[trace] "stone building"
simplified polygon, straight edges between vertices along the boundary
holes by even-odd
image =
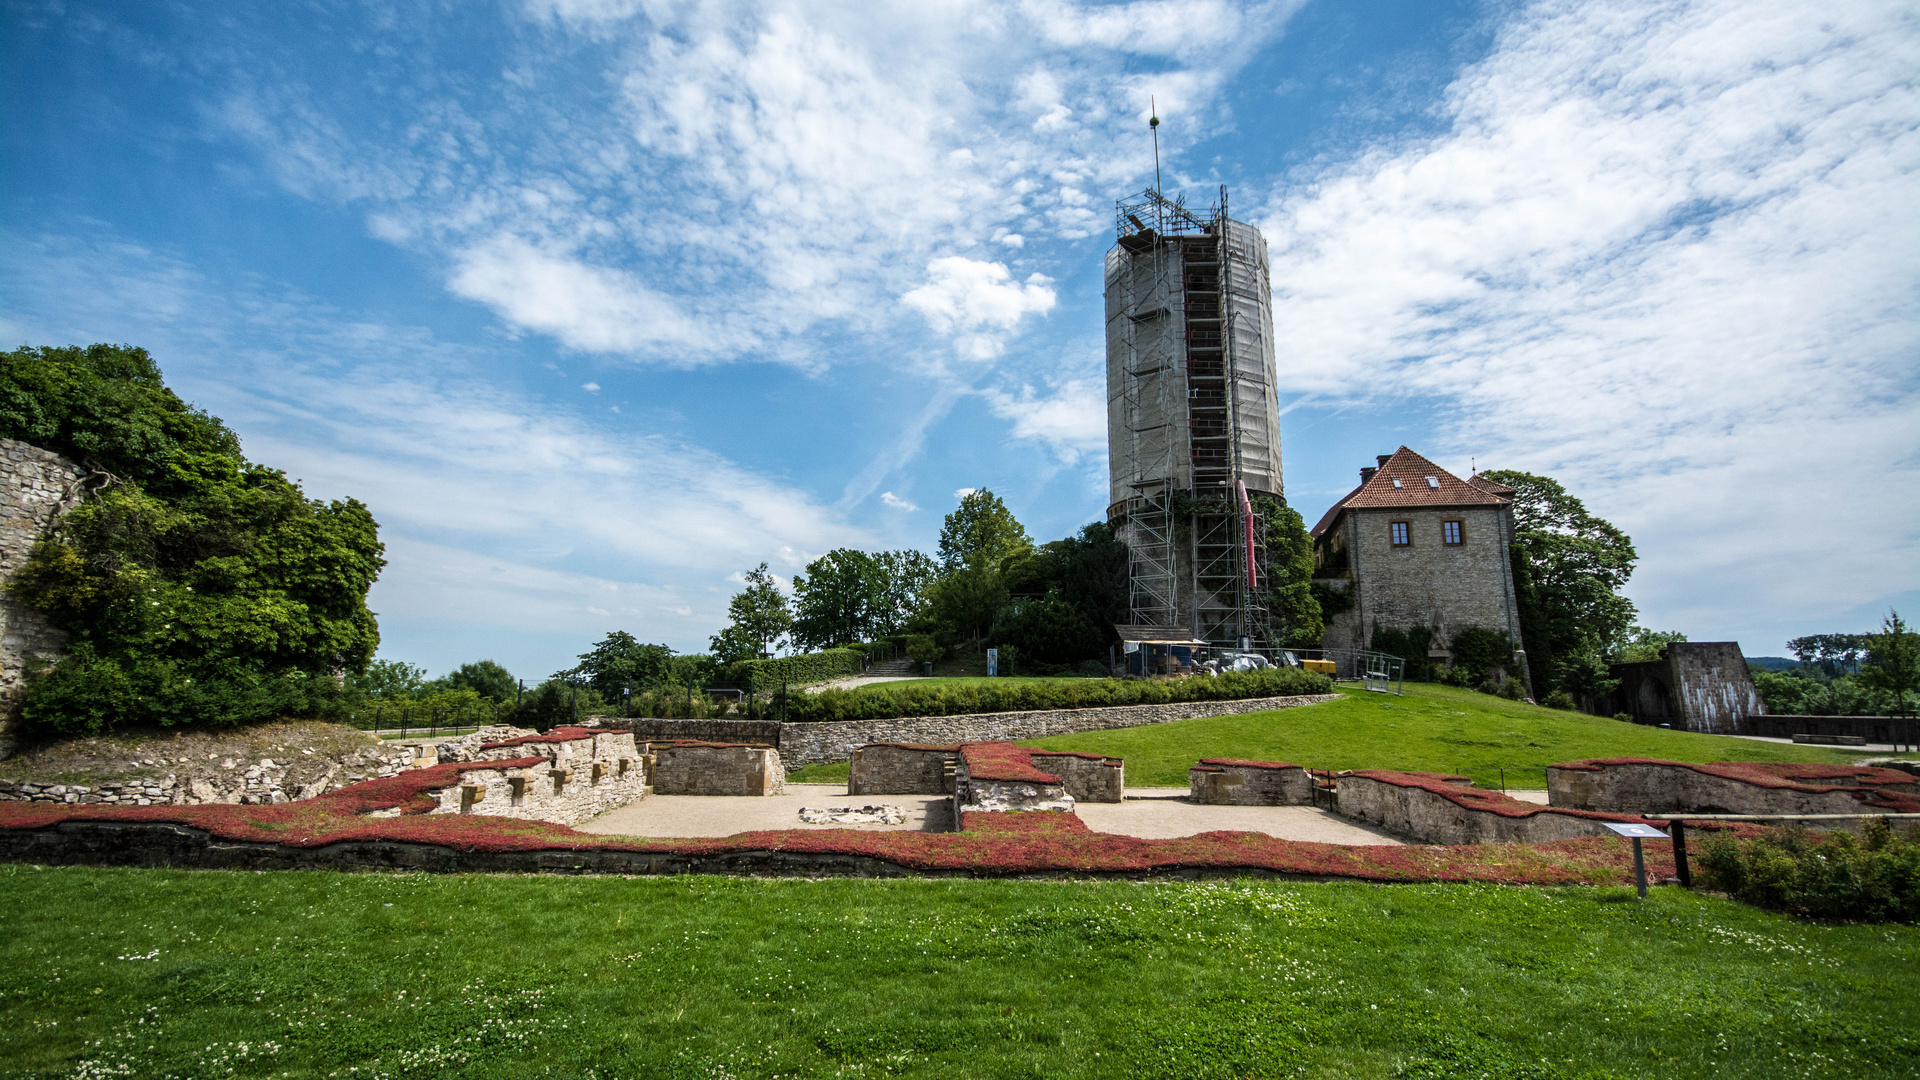
[[[1521,636],[1509,551],[1514,531],[1510,489],[1477,476],[1462,480],[1402,445],[1394,454],[1379,456],[1377,466],[1362,468],[1360,485],[1333,505],[1312,530],[1317,580],[1353,599],[1348,609],[1328,619],[1323,642],[1326,648],[1367,649],[1375,629],[1410,630],[1425,627],[1432,632],[1430,659],[1447,662],[1454,635],[1473,626],[1508,635],[1518,648]]]
[[[86,471],[62,456],[14,439],[0,439],[0,757],[9,756],[15,744],[14,714],[29,665],[54,661],[65,643],[65,634],[49,624],[39,612],[16,601],[6,589],[22,567],[31,549],[82,496]]]

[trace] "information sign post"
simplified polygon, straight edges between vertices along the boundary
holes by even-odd
[[[1634,869],[1638,897],[1644,899],[1647,893],[1645,870],[1642,843],[1643,839],[1654,838],[1666,839],[1667,835],[1656,828],[1642,824],[1628,824],[1604,822],[1605,827],[1617,834],[1631,839],[1633,843]]]

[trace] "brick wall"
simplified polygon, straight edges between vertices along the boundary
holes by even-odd
[[[1437,642],[1444,648],[1458,631],[1474,626],[1510,635],[1519,646],[1519,626],[1509,559],[1511,524],[1505,507],[1465,506],[1455,507],[1349,508],[1338,525],[1347,554],[1353,607],[1330,620],[1323,642],[1330,648],[1367,648],[1374,625],[1401,630],[1424,626],[1437,628]],[[1463,522],[1463,544],[1451,546],[1442,543],[1441,523],[1450,519]],[[1405,547],[1393,547],[1389,526],[1396,521],[1408,522],[1412,543]]]
[[[55,659],[65,642],[65,634],[48,624],[40,613],[13,600],[5,588],[23,565],[34,543],[78,501],[85,470],[63,457],[16,440],[0,438],[0,758],[10,753],[16,737],[12,717],[30,663]]]

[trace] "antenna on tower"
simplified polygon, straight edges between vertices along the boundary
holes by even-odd
[[[1160,160],[1158,149],[1157,129],[1160,124],[1160,119],[1157,115],[1157,105],[1154,98],[1150,94],[1150,116],[1149,125],[1153,138],[1156,178],[1155,191],[1158,195],[1162,190]]]

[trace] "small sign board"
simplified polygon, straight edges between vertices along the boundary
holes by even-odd
[[[1668,838],[1668,834],[1654,827],[1643,824],[1637,824],[1603,822],[1604,827],[1624,837],[1635,838],[1657,838],[1664,839]]]
[[[986,651],[987,663],[987,675],[990,677],[997,677],[998,673],[998,652],[997,648],[990,648]]]

